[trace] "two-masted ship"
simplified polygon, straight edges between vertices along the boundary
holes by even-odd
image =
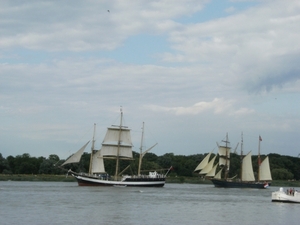
[[[163,187],[165,184],[166,177],[170,169],[167,170],[166,174],[160,174],[155,171],[150,171],[147,175],[141,174],[142,157],[156,145],[156,144],[144,152],[142,150],[142,146],[144,131],[144,122],[143,125],[142,138],[140,150],[140,156],[139,161],[138,174],[134,175],[122,175],[129,166],[127,166],[124,170],[120,172],[120,160],[132,160],[133,156],[132,149],[133,145],[131,139],[130,129],[122,124],[123,120],[123,113],[121,109],[121,114],[120,125],[116,126],[112,126],[108,128],[100,150],[95,150],[94,143],[95,145],[95,124],[94,127],[94,133],[92,142],[90,163],[89,168],[89,173],[79,173],[69,170],[68,173],[75,177],[79,186],[120,186],[124,187],[128,186],[143,187]],[[61,166],[72,163],[77,163],[79,162],[84,151],[89,142],[87,142],[84,146],[63,163]],[[116,161],[115,173],[113,177],[106,173],[105,170],[104,159],[112,159]]]
[[[252,163],[252,159],[251,150],[245,157],[243,154],[243,139],[242,137],[241,150],[241,155],[242,159],[241,166],[241,173],[239,179],[237,175],[231,178],[228,177],[229,172],[230,168],[230,158],[231,150],[230,143],[228,139],[228,135],[226,135],[226,140],[224,140],[222,145],[218,145],[219,149],[218,150],[219,162],[214,166],[214,162],[217,156],[215,156],[210,160],[212,152],[207,155],[199,164],[194,171],[207,178],[211,180],[215,187],[234,188],[255,188],[260,189],[267,188],[271,184],[270,182],[272,179],[270,169],[268,155],[261,163],[260,158],[260,143],[262,140],[259,135],[258,160],[258,176],[256,181],[254,174]],[[216,173],[218,167],[219,171]]]

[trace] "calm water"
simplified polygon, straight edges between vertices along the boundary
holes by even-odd
[[[0,183],[0,224],[35,224],[39,225],[48,224],[126,224],[147,224],[151,225],[170,224],[194,225],[199,224],[261,224],[300,224],[300,204],[271,203],[271,192],[278,189],[278,187],[271,187],[267,190],[241,189],[223,189],[215,188],[211,185],[177,184],[166,184],[164,188],[142,188],[120,187],[78,187],[76,182],[19,182],[8,181]]]

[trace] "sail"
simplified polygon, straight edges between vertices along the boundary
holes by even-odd
[[[241,180],[244,181],[255,181],[255,177],[254,176],[252,164],[251,151],[243,158],[242,163],[242,169]]]
[[[132,158],[132,144],[131,140],[130,129],[124,128],[123,126],[120,130],[120,127],[109,127],[107,131],[106,135],[102,143],[102,145],[101,152],[103,156],[115,156],[120,155],[118,156],[122,157]]]
[[[87,143],[74,154],[65,161],[61,166],[72,163],[77,163],[79,162],[84,151],[89,142],[89,140]]]
[[[99,150],[93,155],[92,160],[92,166],[91,171],[92,175],[94,173],[105,173],[105,171],[103,157],[100,150]]]
[[[219,147],[219,153],[218,151],[219,157],[219,165],[221,166],[225,166],[227,162],[227,170],[229,169],[230,165],[230,152],[231,148],[230,147],[220,146]]]
[[[206,177],[214,177],[216,172],[216,169],[218,165],[218,162],[206,175]]]
[[[219,171],[214,177],[216,179],[221,179],[221,176],[223,168],[220,170]]]
[[[103,156],[117,156],[118,154],[118,146],[106,145],[102,145],[101,151]],[[132,149],[130,145],[130,147],[120,146],[119,149],[119,156],[128,158],[132,158]]]
[[[198,173],[200,174],[206,174],[212,170],[214,162],[216,158],[216,155],[212,160],[208,161],[210,162],[205,166],[201,172]]]
[[[260,166],[259,169],[259,181],[268,181],[272,180],[272,178],[270,170],[268,155],[263,161]]]
[[[194,171],[195,172],[199,172],[201,170],[208,164],[211,153],[207,154],[205,158],[201,161]]]

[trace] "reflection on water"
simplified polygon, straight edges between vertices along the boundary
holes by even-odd
[[[211,185],[179,184],[166,184],[164,188],[140,188],[128,187],[124,188],[112,187],[78,187],[77,183],[51,182],[17,182],[8,181],[0,183],[0,212],[1,224],[118,224],[147,224],[151,225],[168,224],[241,224],[299,224],[300,204],[271,203],[271,192],[277,190],[279,187],[271,187],[267,190],[247,189],[231,189],[215,188]]]

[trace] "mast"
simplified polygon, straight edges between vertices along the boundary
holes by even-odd
[[[260,172],[259,174],[261,164],[260,153],[260,143],[262,140],[261,136],[259,135],[258,150],[258,178],[257,178],[259,182],[260,178]]]
[[[229,144],[228,137],[228,133],[226,133],[226,142],[225,140],[226,146],[225,144],[226,148],[226,152],[225,165],[225,180],[227,180],[229,170],[228,163],[228,150],[227,152],[228,146],[228,142]]]
[[[122,125],[123,115],[122,108],[120,108],[121,115],[120,122],[119,131],[118,144],[117,149],[116,164],[115,179],[116,181],[117,179],[117,178],[119,170],[119,159],[120,151],[121,139]]]
[[[141,142],[140,151],[139,163],[138,170],[138,175],[140,175],[141,168],[142,162],[142,160],[145,154],[151,150],[151,149],[157,145],[157,143],[155,144],[151,147],[143,152],[142,153],[143,147],[144,131],[144,123],[143,121],[142,132]]]
[[[141,166],[143,154],[142,152],[143,144],[144,130],[144,123],[143,121],[142,132],[141,140],[140,151],[139,163],[138,170],[138,175],[140,175]]]
[[[89,174],[92,174],[92,167],[93,157],[94,151],[95,137],[96,127],[96,123],[94,123],[94,128],[93,137],[91,149],[90,163],[89,166]]]
[[[240,155],[241,161],[241,165],[240,178],[242,182],[243,180],[242,174],[243,164],[243,131],[241,134],[241,157]]]

